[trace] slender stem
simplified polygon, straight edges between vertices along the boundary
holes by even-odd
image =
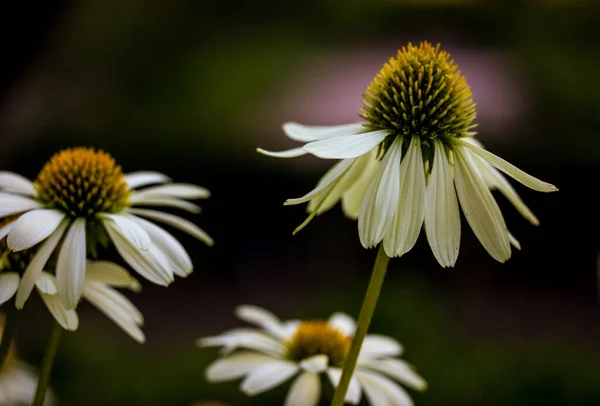
[[[344,363],[342,374],[334,395],[331,406],[343,406],[345,397],[355,368],[362,344],[367,332],[372,319],[384,280],[390,258],[386,255],[382,243],[378,251],[368,288],[361,309],[356,329],[349,352]]]
[[[49,384],[51,374],[60,339],[63,331],[62,327],[55,321],[53,321],[53,327],[50,338],[43,361],[41,371],[39,376],[37,389],[34,401],[32,406],[43,406]]]
[[[14,301],[10,301],[8,304],[9,307],[6,313],[5,319],[4,328],[0,333],[2,337],[2,340],[0,344],[0,370],[6,360],[7,360],[14,337],[16,333],[17,328],[18,310],[15,306]]]

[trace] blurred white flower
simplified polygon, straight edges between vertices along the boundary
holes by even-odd
[[[45,165],[34,182],[14,173],[0,171],[0,218],[16,215],[14,220],[0,229],[0,237],[7,236],[8,248],[17,252],[33,247],[37,250],[22,278],[17,292],[16,303],[18,308],[22,308],[45,265],[57,247],[56,280],[61,300],[67,309],[75,308],[85,287],[85,271],[88,252],[94,253],[98,244],[107,245],[110,239],[120,254],[133,269],[153,283],[166,286],[174,280],[174,275],[185,277],[193,271],[192,262],[182,245],[168,232],[140,216],[177,228],[212,246],[213,241],[203,230],[183,218],[159,211],[132,207],[160,205],[198,213],[200,208],[186,199],[209,198],[209,191],[196,185],[174,183],[165,175],[155,172],[138,172],[125,175],[110,155],[90,148],[74,148],[64,150],[54,155]],[[155,184],[142,190],[134,189]]]
[[[240,389],[249,396],[257,395],[273,388],[296,376],[286,397],[285,406],[313,406],[318,404],[321,394],[320,374],[326,374],[334,387],[338,384],[341,374],[341,368],[348,352],[355,329],[355,321],[344,313],[334,313],[328,321],[281,321],[273,314],[257,306],[242,305],[235,310],[239,318],[261,328],[237,328],[217,336],[198,339],[197,345],[202,347],[213,346],[222,347],[223,357],[212,363],[205,372],[210,382],[220,382],[243,378]],[[392,378],[416,390],[425,390],[428,384],[414,371],[412,366],[397,357],[403,353],[402,345],[392,338],[380,335],[366,335],[346,398],[347,403],[358,404],[364,394],[369,403],[375,406],[400,405],[413,405],[412,399]]]

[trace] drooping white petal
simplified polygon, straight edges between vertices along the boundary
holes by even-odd
[[[455,183],[459,201],[468,222],[479,240],[492,257],[500,262],[504,262],[510,258],[511,254],[507,228],[501,212],[490,191],[484,183],[472,161],[468,151],[464,151],[460,146],[453,149],[455,160]]]
[[[426,203],[424,224],[427,237],[430,246],[435,257],[442,267],[451,267],[455,265],[459,253],[461,233],[461,223],[458,202],[452,178],[451,169],[442,141],[434,141],[434,152],[432,168],[427,187]]]
[[[69,229],[64,240],[58,256],[56,271],[57,287],[64,306],[68,309],[75,309],[82,294],[85,280],[86,260],[86,236],[85,232],[86,222],[84,218],[77,218],[72,224]]]
[[[207,337],[197,340],[196,344],[202,347],[223,346],[226,353],[228,353],[240,348],[256,350],[257,351],[280,358],[285,355],[286,349],[284,345],[279,341],[261,331],[241,328],[242,329],[235,329],[217,336],[211,337]]]
[[[53,233],[65,217],[65,214],[57,210],[47,209],[39,209],[30,211],[20,216],[14,223],[8,235],[7,240],[8,247],[12,250],[17,252],[31,247],[39,243]]]
[[[345,215],[349,218],[355,220],[359,217],[360,207],[368,187],[377,171],[379,164],[377,157],[376,149],[375,149],[357,159],[366,161],[362,172],[351,187],[346,190],[342,196],[342,208]]]
[[[386,356],[396,356],[401,355],[404,349],[402,345],[396,340],[388,336],[373,334],[369,334],[364,339],[359,356],[359,361]]]
[[[281,338],[285,336],[284,326],[283,326],[281,321],[272,313],[260,307],[251,305],[240,305],[235,308],[235,313],[238,318],[251,324],[255,324],[276,337]]]
[[[154,245],[150,249],[145,251],[141,250],[122,234],[118,232],[116,228],[111,226],[107,227],[105,225],[111,221],[105,221],[104,224],[109,236],[113,242],[116,249],[126,262],[138,273],[150,281],[158,285],[167,286],[174,280],[173,271],[165,255],[160,252]]]
[[[542,192],[553,192],[559,190],[553,185],[542,181],[526,173],[503,159],[484,149],[476,145],[462,140],[458,140],[459,145],[464,146],[474,153],[479,156],[498,169],[524,185],[534,190]]]
[[[276,360],[264,364],[249,371],[241,385],[240,389],[247,395],[252,396],[259,394],[273,388],[289,379],[292,376],[299,370],[299,366],[293,362],[282,360]]]
[[[47,272],[43,271],[40,275],[35,285],[40,292],[45,293],[51,295],[55,295],[58,293],[55,276]]]
[[[369,132],[350,135],[342,135],[311,142],[305,145],[304,149],[310,153],[318,157],[328,159],[336,159],[355,158],[368,152],[381,143],[389,134],[390,132],[383,130]]]
[[[152,184],[166,183],[171,181],[171,178],[161,173],[149,171],[139,171],[130,173],[125,176],[125,181],[129,189],[133,189],[144,186]]]
[[[309,152],[302,147],[301,147],[291,149],[282,151],[271,151],[260,148],[257,148],[256,151],[264,155],[279,158],[293,158],[305,155]]]
[[[5,193],[0,193],[0,218],[30,210],[42,208],[43,206],[42,204],[30,198],[22,196]]]
[[[4,303],[13,297],[18,288],[20,279],[19,274],[15,272],[5,272],[0,274],[0,305]]]
[[[151,195],[160,196],[166,196],[190,200],[201,199],[210,197],[210,191],[207,189],[193,184],[179,183],[174,183],[170,184],[154,186],[135,192],[137,196]]]
[[[201,213],[201,208],[197,205],[187,201],[175,198],[162,196],[152,195],[145,195],[133,194],[129,200],[132,205],[137,206],[141,205],[144,206],[157,206],[170,207],[184,210],[194,214]]]
[[[294,205],[304,203],[318,196],[324,192],[347,172],[355,161],[354,159],[345,159],[335,164],[330,170],[328,170],[314,189],[305,195],[299,198],[290,199],[286,200],[285,205]]]
[[[413,401],[404,389],[389,379],[379,374],[362,369],[356,371],[356,375],[363,387],[366,395],[372,405],[393,406],[413,406]]]
[[[318,404],[321,392],[321,383],[318,375],[310,372],[304,372],[296,378],[286,396],[284,406],[315,406]]]
[[[132,208],[127,211],[135,214],[161,222],[179,229],[204,242],[209,246],[211,246],[215,243],[209,235],[196,225],[189,221],[177,216],[159,211],[135,208]]]
[[[130,275],[126,269],[110,261],[91,261],[87,263],[86,274],[86,281],[97,282],[103,283],[115,287],[128,288],[134,291],[139,291],[141,287],[138,281]]]
[[[51,235],[42,243],[25,270],[18,289],[16,299],[16,307],[22,309],[38,279],[43,269],[58,243],[61,239],[66,229],[69,224],[69,220],[64,219],[61,223]]]
[[[392,220],[397,207],[400,190],[400,177],[402,142],[402,138],[397,138],[389,148],[382,160],[376,173],[369,186],[361,204],[358,222],[359,237],[363,247],[370,248],[378,244],[382,239],[388,227]]]
[[[428,386],[425,380],[415,372],[413,367],[404,361],[399,359],[386,358],[388,359],[379,359],[367,361],[360,364],[360,368],[368,368],[386,374],[409,387],[419,391],[425,390]]]
[[[521,250],[521,246],[519,241],[509,232],[509,240],[510,244],[516,248],[516,249]]]
[[[283,125],[283,131],[291,139],[302,142],[310,142],[332,137],[337,136],[350,135],[365,131],[366,127],[360,123],[355,123],[330,126],[309,126],[300,124],[293,122],[288,122]]]
[[[153,244],[161,251],[162,251],[171,263],[173,271],[180,277],[185,277],[192,273],[193,267],[192,261],[184,248],[173,236],[163,229],[156,225],[146,220],[136,216],[128,214],[126,214],[127,217],[138,224],[147,232],[151,239]]]
[[[0,240],[4,239],[9,233],[12,229],[13,224],[14,226],[14,221],[13,221],[6,224],[0,228]]]
[[[329,318],[328,323],[331,326],[339,330],[344,334],[348,336],[353,336],[355,332],[356,327],[356,323],[354,319],[350,316],[344,313],[336,312]]]
[[[68,310],[64,307],[60,298],[58,294],[52,295],[47,294],[42,292],[39,292],[46,306],[55,319],[65,330],[74,331],[78,328],[78,324],[79,322],[77,314],[74,309]]]
[[[119,292],[101,283],[87,281],[83,293],[85,298],[102,312],[135,340],[141,343],[145,342],[145,336],[139,327],[143,322],[143,317],[139,310],[126,298]]]
[[[98,215],[109,234],[118,234],[139,250],[148,250],[152,244],[152,240],[145,230],[129,218],[122,214],[113,214],[103,213]]]
[[[18,193],[30,196],[33,196],[36,192],[33,183],[28,179],[18,174],[12,172],[4,171],[0,171],[0,189],[7,192]]]
[[[239,352],[215,361],[207,368],[206,373],[207,380],[210,382],[222,382],[236,379],[246,375],[249,371],[266,363],[277,360],[271,356],[257,353],[243,351],[245,352]]]
[[[319,354],[321,355],[315,355],[307,358],[303,360],[299,363],[300,367],[305,371],[316,374],[323,372],[327,369],[329,359],[327,355]]]
[[[383,239],[384,248],[387,255],[391,257],[398,257],[411,250],[418,238],[424,219],[426,199],[426,190],[425,175],[419,136],[413,136],[406,154],[400,166],[400,190],[395,213]]]
[[[350,382],[345,398],[345,403],[349,403],[355,405],[359,404],[361,400],[362,394],[362,389],[360,384],[358,380],[355,375],[353,375]],[[327,374],[334,388],[338,388],[337,387],[341,378],[342,370],[338,368],[331,367],[327,369]]]

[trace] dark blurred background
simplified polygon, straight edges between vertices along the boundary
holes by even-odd
[[[405,356],[430,383],[427,393],[411,393],[417,406],[600,405],[600,310],[596,272],[599,222],[597,194],[600,157],[600,46],[597,38],[600,10],[597,2],[551,1],[484,3],[464,0],[248,2],[79,0],[5,5],[0,90],[0,167],[34,178],[45,161],[57,150],[76,145],[94,146],[112,153],[126,171],[159,170],[180,181],[198,183],[214,192],[197,218],[190,217],[214,237],[216,245],[210,249],[176,231],[194,259],[195,273],[165,289],[145,283],[143,293],[130,296],[145,314],[147,343],[139,346],[91,306],[80,307],[81,329],[63,339],[52,380],[60,405],[95,406],[105,405],[188,406],[196,401],[219,400],[234,405],[279,405],[288,386],[251,399],[238,392],[239,382],[209,385],[204,378],[205,367],[218,356],[216,350],[195,348],[194,339],[240,325],[233,315],[235,305],[249,303],[264,306],[284,318],[325,318],[338,309],[357,316],[375,253],[361,248],[355,223],[344,218],[338,206],[293,237],[290,232],[305,218],[303,207],[282,207],[283,200],[308,192],[331,162],[308,157],[284,161],[257,155],[255,147],[281,149],[295,145],[280,130],[284,121],[326,125],[357,121],[362,91],[384,62],[409,41],[429,40],[449,50],[470,83],[478,107],[479,139],[491,150],[530,173],[559,187],[561,192],[545,195],[516,184],[516,188],[541,221],[539,228],[529,225],[501,196],[497,197],[510,229],[523,245],[505,265],[495,262],[480,245],[464,221],[460,257],[455,269],[441,269],[433,258],[423,233],[411,253],[393,260],[371,331],[396,337],[406,348]],[[38,366],[49,331],[49,316],[38,302],[28,307],[18,338],[22,358]]]

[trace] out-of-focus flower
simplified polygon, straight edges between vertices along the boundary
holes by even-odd
[[[211,364],[206,371],[207,379],[212,382],[228,381],[244,377],[240,389],[249,396],[256,395],[269,390],[296,376],[285,400],[285,406],[313,406],[318,404],[321,394],[320,374],[326,374],[334,387],[339,381],[343,364],[348,352],[355,329],[355,321],[344,313],[335,313],[326,321],[281,321],[273,314],[263,309],[253,306],[244,305],[237,308],[236,313],[239,318],[261,328],[237,328],[216,336],[199,339],[197,343],[201,347],[214,346],[222,347],[223,357]],[[413,405],[411,398],[392,378],[417,390],[426,390],[427,384],[414,370],[412,366],[397,357],[403,353],[402,345],[392,338],[380,335],[366,335],[346,398],[346,403],[359,404],[363,394],[373,406],[393,405]]]
[[[119,253],[132,268],[145,278],[159,285],[168,286],[174,279],[174,275],[184,277],[192,273],[192,262],[182,245],[168,232],[143,217],[175,227],[210,245],[214,242],[203,230],[183,218],[159,211],[133,207],[159,205],[199,213],[200,207],[186,200],[210,197],[208,190],[192,184],[172,183],[166,175],[155,172],[137,172],[125,175],[110,155],[90,148],[71,148],[57,153],[46,163],[34,182],[14,173],[0,171],[0,217],[18,215],[14,221],[4,226],[0,233],[7,236],[8,248],[17,252],[36,247],[36,252],[23,276],[17,292],[16,306],[22,308],[46,263],[57,247],[56,278],[60,298],[67,309],[75,308],[84,290],[87,254],[95,255],[98,244],[107,245],[111,240]],[[136,188],[152,185],[141,190]]]
[[[412,249],[423,225],[434,256],[443,267],[454,266],[459,252],[461,231],[459,205],[477,238],[494,259],[503,263],[511,257],[511,243],[518,247],[518,243],[508,231],[501,212],[489,189],[499,189],[531,223],[537,225],[538,221],[501,173],[505,173],[530,188],[542,192],[557,191],[556,187],[533,177],[486,150],[474,138],[475,106],[469,86],[447,52],[424,42],[418,46],[408,45],[386,63],[366,90],[361,115],[366,122],[328,127],[306,126],[289,122],[282,127],[290,139],[306,143],[301,147],[281,152],[258,151],[274,157],[289,158],[310,154],[324,159],[341,159],[319,181],[316,188],[300,198],[286,200],[286,206],[308,202],[309,217],[296,231],[300,230],[315,216],[328,210],[341,200],[345,215],[357,220],[360,240],[365,249],[382,243],[388,257],[399,257]]]

